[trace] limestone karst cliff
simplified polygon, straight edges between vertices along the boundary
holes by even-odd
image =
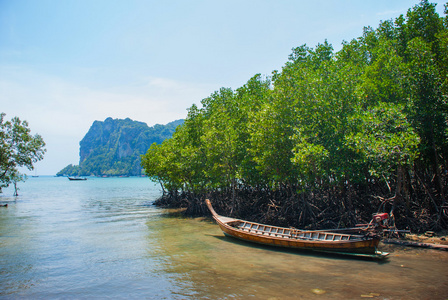
[[[122,175],[137,176],[142,174],[142,169],[140,165],[140,156],[146,153],[152,143],[160,143],[164,140],[171,137],[177,126],[183,123],[183,120],[177,120],[165,125],[156,125],[150,128],[146,123],[130,120],[132,119],[116,119],[108,118],[104,121],[94,121],[88,132],[80,142],[80,160],[77,166],[69,165],[60,171],[57,175],[78,175],[85,176],[89,175],[104,176],[117,176]]]

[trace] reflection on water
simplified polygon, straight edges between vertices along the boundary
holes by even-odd
[[[146,223],[157,218],[161,211],[150,205],[161,193],[145,178],[107,179],[93,179],[83,182],[71,182],[64,178],[41,178],[30,178],[23,186],[17,200],[8,196],[8,191],[0,198],[0,202],[8,202],[8,207],[0,211],[0,297],[41,298],[102,298],[106,297],[119,298],[134,298],[143,295],[155,298],[169,298],[172,289],[169,276],[155,272],[158,268],[156,262],[148,257],[148,250],[151,246]]]
[[[291,299],[317,297],[321,299],[353,299],[363,297],[373,297],[381,299],[445,299],[448,295],[448,253],[428,250],[404,250],[403,248],[389,247],[388,251],[394,251],[386,262],[318,254],[254,245],[223,236],[217,225],[208,220],[196,219],[183,219],[163,218],[156,224],[148,224],[149,227],[156,226],[160,229],[158,255],[165,257],[167,271],[178,275],[177,284],[183,287],[183,297],[220,299],[227,298],[244,299],[248,298],[261,299]]]
[[[85,182],[70,182],[64,178],[40,178],[30,178],[22,188],[16,201],[5,192],[0,198],[0,203],[9,202],[8,208],[0,208],[0,298],[75,298],[79,299],[102,298],[197,299],[358,299],[362,297],[381,299],[448,299],[448,252],[399,248],[391,246],[384,250],[393,252],[388,260],[381,263],[374,261],[286,250],[254,245],[224,237],[218,226],[211,220],[182,218],[176,213],[156,208],[150,204],[160,195],[159,189],[144,178],[114,178],[89,180]]]

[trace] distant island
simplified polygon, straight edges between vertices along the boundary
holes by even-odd
[[[184,120],[177,120],[164,125],[157,124],[150,128],[146,123],[135,121],[129,118],[123,119],[113,119],[109,117],[104,121],[94,121],[88,132],[80,142],[80,158],[79,165],[74,165],[70,164],[57,173],[58,176],[139,176],[143,174],[142,168],[140,164],[141,156],[146,153],[150,146],[154,143],[161,144],[166,138],[171,138],[177,126],[183,124]]]

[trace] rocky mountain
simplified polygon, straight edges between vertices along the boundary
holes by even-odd
[[[59,176],[65,175],[76,176],[86,176],[90,175],[101,176],[117,176],[122,175],[137,176],[142,174],[142,169],[140,165],[141,155],[145,154],[153,142],[159,144],[164,140],[172,136],[177,126],[182,124],[184,120],[177,120],[165,125],[156,125],[152,127],[148,127],[146,123],[130,120],[132,119],[116,119],[108,118],[104,121],[94,121],[88,132],[80,142],[80,160],[79,165],[69,165],[56,174]]]

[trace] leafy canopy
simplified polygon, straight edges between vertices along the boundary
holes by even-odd
[[[4,118],[6,114],[1,112],[0,117],[0,188],[9,186],[10,183],[19,181],[25,179],[18,171],[18,167],[27,167],[30,171],[34,169],[34,163],[43,159],[43,156],[46,151],[45,147],[45,143],[40,135],[31,135],[31,131],[28,127],[28,121],[21,121],[18,117],[14,117],[11,121],[5,121]]]

